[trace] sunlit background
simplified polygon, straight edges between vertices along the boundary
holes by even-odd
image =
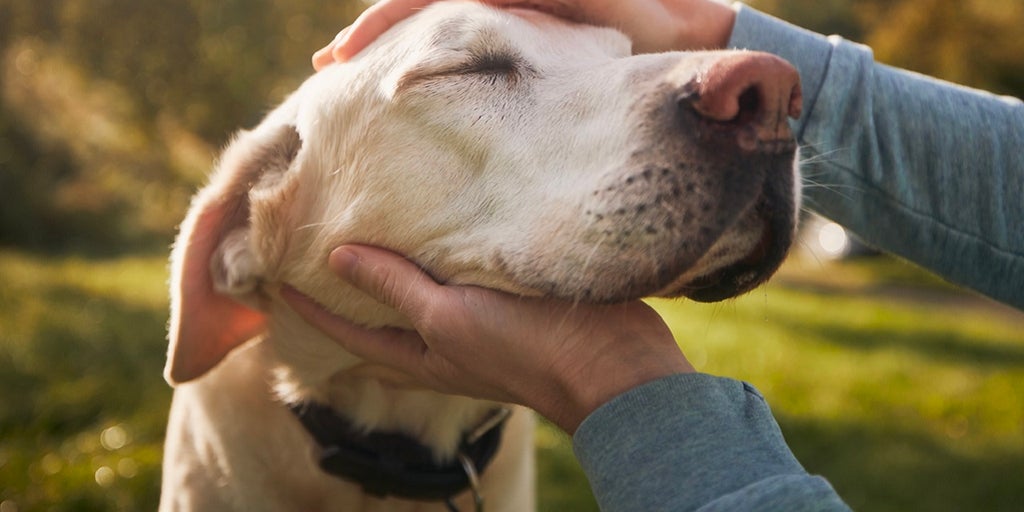
[[[235,129],[253,124],[311,71],[308,57],[366,6],[362,1],[260,0],[0,0],[0,501],[0,512],[153,510],[159,494],[160,453],[171,391],[162,379],[166,317],[166,252],[192,192],[202,181],[216,153]],[[701,370],[751,381],[766,394],[794,451],[810,471],[825,475],[857,510],[1020,510],[1024,499],[1024,315],[955,288],[911,266],[876,253],[839,226],[811,216],[801,245],[773,283],[738,300],[712,306],[656,301],[687,354]],[[1005,94],[1024,96],[1024,1],[1011,0],[765,0],[753,4],[820,32],[840,34],[872,45],[879,60]],[[545,424],[539,432],[541,510],[596,510],[566,438]]]

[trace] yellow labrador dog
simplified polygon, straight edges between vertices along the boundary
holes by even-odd
[[[496,10],[473,2],[440,2],[396,27],[350,63],[332,66],[312,77],[253,130],[240,133],[223,154],[210,182],[195,198],[173,251],[168,379],[176,387],[166,441],[161,510],[245,511],[472,510],[476,496],[485,495],[491,511],[520,511],[534,508],[531,416],[522,410],[508,412],[497,404],[392,385],[384,373],[361,362],[297,317],[278,296],[281,284],[289,284],[337,313],[366,325],[409,327],[399,315],[340,282],[325,267],[329,250],[342,243],[372,244],[406,254],[442,282],[481,285],[517,294],[606,303],[651,296],[684,296],[703,301],[721,300],[750,290],[774,272],[790,246],[798,204],[795,147],[786,118],[799,115],[800,97],[796,70],[774,56],[745,52],[675,53],[631,56],[630,41],[614,30],[571,25],[540,13]]]

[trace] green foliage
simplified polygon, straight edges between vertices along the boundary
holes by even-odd
[[[750,4],[798,25],[826,34],[837,34],[871,46],[878,61],[958,83],[1018,97],[1024,96],[1024,67],[1021,60],[1024,50],[1024,4],[1017,0],[751,0]]]
[[[1019,510],[1024,498],[1019,476],[1024,473],[1024,315],[968,296],[884,258],[875,261],[824,265],[791,260],[774,283],[738,300],[712,305],[657,300],[654,305],[666,318],[691,361],[702,371],[749,380],[766,395],[793,450],[809,471],[826,476],[856,510],[889,511]],[[154,510],[158,495],[161,449],[171,391],[161,378],[165,349],[165,257],[120,257],[112,259],[47,258],[0,250],[0,274],[6,277],[0,292],[0,503],[7,501],[22,511]],[[544,421],[537,430],[539,510],[597,510],[568,438]],[[896,285],[877,276],[902,276]]]
[[[217,149],[236,128],[250,125],[310,73],[309,56],[366,6],[359,0],[329,2],[262,0],[136,2],[128,0],[44,0],[38,1],[0,0],[0,189],[5,197],[0,207],[0,244],[62,249],[119,250],[135,246],[166,246],[194,188],[203,181]]]
[[[165,258],[122,258],[114,260],[38,259],[19,253],[0,253],[0,270],[6,281],[0,293],[0,481],[0,502],[7,500],[19,510],[96,511],[154,510],[159,491],[159,466],[170,392],[161,375],[165,350],[166,294],[164,284]]]
[[[567,434],[551,423],[541,419],[537,428],[535,442],[537,453],[538,469],[537,474],[538,512],[571,512],[597,511],[598,507],[591,491],[589,484],[573,452],[572,441]]]
[[[1019,97],[1024,95],[1024,67],[1020,58],[1024,53],[1024,4],[1017,0],[965,0],[957,2],[942,0],[927,0],[905,1],[895,5],[889,1],[875,0],[862,9],[862,16],[872,27],[867,43],[875,49],[878,58],[893,65],[940,77],[951,81]]]

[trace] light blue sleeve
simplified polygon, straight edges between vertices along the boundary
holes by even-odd
[[[805,103],[803,116],[793,124],[805,163],[805,206],[841,224],[871,244],[923,266],[952,281],[1024,310],[1024,104],[1019,100],[970,89],[876,63],[870,48],[835,37],[823,37],[737,4],[737,20],[729,46],[775,53],[794,64],[801,73]]]
[[[742,382],[703,374],[679,374],[648,383],[619,396],[592,413],[580,426],[573,438],[575,452],[588,478],[602,511],[788,511],[845,511],[849,510],[825,479],[808,474],[791,453],[764,399],[754,388]]]
[[[1018,100],[969,89],[875,63],[870,49],[835,37],[825,38],[737,4],[738,17],[729,46],[771,52],[791,61],[801,73],[805,103],[803,116],[792,124],[803,151],[806,205],[840,223],[878,247],[908,259],[958,283],[1024,310],[1024,105]],[[633,389],[599,408],[583,422],[573,437],[574,448],[603,511],[775,511],[816,511],[849,510],[825,479],[807,474],[791,453],[764,399],[748,384],[701,374],[676,375]]]

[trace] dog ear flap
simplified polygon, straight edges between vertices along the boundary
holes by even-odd
[[[301,140],[293,125],[240,133],[223,153],[210,183],[195,196],[178,235],[171,258],[169,346],[165,377],[170,384],[175,385],[198,378],[213,368],[232,350],[266,329],[266,317],[264,313],[225,294],[223,253],[222,244],[248,243],[247,230],[250,214],[249,191],[263,180],[274,180],[287,171],[301,147]]]

